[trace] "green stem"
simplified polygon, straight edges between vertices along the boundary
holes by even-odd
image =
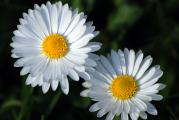
[[[59,90],[58,92],[52,99],[50,104],[48,108],[47,115],[48,116],[49,116],[57,103],[61,95],[61,92]]]

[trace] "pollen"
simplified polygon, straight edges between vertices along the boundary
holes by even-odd
[[[113,97],[117,98],[119,100],[126,100],[131,98],[134,97],[138,89],[137,83],[133,77],[126,75],[120,75],[118,76],[112,80],[112,82],[109,88],[110,91]]]
[[[64,57],[67,54],[68,50],[68,44],[64,36],[62,36],[59,34],[52,34],[48,36],[43,40],[42,45],[42,53],[48,57],[48,58],[52,59],[56,59]]]

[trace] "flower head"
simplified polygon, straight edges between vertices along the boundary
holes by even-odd
[[[86,69],[90,69],[97,64],[91,57],[96,55],[91,52],[99,50],[102,44],[95,42],[90,42],[90,40],[96,36],[99,32],[96,32],[92,22],[86,22],[87,16],[82,13],[78,13],[78,10],[73,10],[66,4],[64,5],[60,2],[53,4],[47,1],[47,4],[37,5],[34,6],[34,10],[30,9],[29,8],[28,13],[23,13],[23,18],[20,19],[20,25],[17,26],[18,29],[14,31],[13,41],[11,44],[12,48],[12,57],[18,59],[15,63],[15,67],[23,67],[21,71],[21,75],[29,74],[25,84],[31,84],[32,88],[38,85],[42,87],[43,92],[46,93],[51,85],[52,90],[56,90],[60,82],[60,84],[62,89],[65,94],[68,94],[69,90],[68,76],[74,80],[78,82],[80,76],[88,80],[90,76],[87,74]]]
[[[128,120],[130,115],[131,120],[137,120],[139,116],[143,119],[147,119],[147,115],[146,112],[152,115],[157,115],[157,111],[155,107],[151,103],[152,100],[157,101],[161,100],[163,97],[157,93],[166,86],[160,83],[156,83],[162,75],[163,73],[158,65],[154,66],[148,69],[152,62],[152,57],[148,56],[143,59],[143,55],[142,50],[136,53],[132,50],[124,49],[124,51],[119,50],[116,52],[112,50],[110,55],[108,57],[100,56],[100,60],[97,62],[97,66],[95,67],[95,71],[89,71],[91,76],[90,79],[83,83],[83,86],[88,88],[82,92],[81,91],[81,96],[88,97],[97,102],[90,107],[90,111],[93,112],[98,111],[97,117],[101,117],[106,114],[108,114],[105,120],[112,120],[116,114],[116,116],[121,116],[121,120]]]

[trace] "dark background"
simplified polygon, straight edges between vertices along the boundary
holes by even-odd
[[[110,52],[111,49],[124,49],[125,47],[136,50],[136,51],[140,49],[147,55],[151,55],[154,59],[153,65],[155,64],[159,64],[164,72],[163,77],[158,81],[168,85],[161,93],[164,97],[164,100],[159,102],[152,102],[158,110],[158,116],[147,116],[151,120],[179,120],[179,53],[179,0],[63,0],[62,3],[69,3],[74,8],[79,8],[80,11],[84,11],[88,16],[88,21],[93,21],[96,28],[101,33],[94,39],[103,43],[103,46],[99,53],[105,55]],[[39,4],[46,3],[46,0],[0,0],[0,120],[96,120],[96,113],[90,113],[88,110],[89,106],[92,104],[88,98],[81,98],[79,95],[80,91],[84,89],[81,86],[82,79],[80,82],[70,82],[70,92],[68,96],[62,95],[60,88],[55,92],[50,91],[46,94],[43,94],[40,87],[33,88],[25,85],[26,76],[21,77],[19,73],[21,68],[14,68],[13,64],[15,60],[10,57],[11,51],[9,44],[11,41],[12,34],[18,24],[23,12],[27,12],[28,9],[33,7],[35,3]],[[103,120],[106,118],[104,117],[97,120]],[[59,0],[51,0],[53,3]]]

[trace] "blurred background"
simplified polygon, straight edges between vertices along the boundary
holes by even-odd
[[[96,28],[101,33],[94,39],[104,44],[99,54],[105,55],[110,52],[111,49],[123,49],[126,47],[137,51],[140,49],[147,55],[151,55],[154,59],[153,65],[159,64],[164,72],[163,76],[160,81],[168,86],[160,93],[164,96],[164,100],[159,102],[152,102],[158,110],[158,116],[148,116],[148,120],[179,120],[179,49],[179,0],[62,0],[63,3],[69,3],[74,8],[79,8],[80,11],[84,11],[88,16],[88,21],[93,21]],[[62,94],[60,88],[55,93],[50,90],[47,94],[43,94],[40,87],[33,88],[25,85],[26,76],[21,77],[19,73],[21,68],[14,68],[13,64],[15,60],[10,57],[11,51],[9,44],[11,41],[12,34],[15,29],[17,24],[19,24],[19,20],[22,16],[22,12],[27,12],[28,8],[33,8],[33,4],[39,4],[46,3],[46,0],[0,0],[0,120],[96,120],[96,113],[91,113],[88,111],[89,107],[92,103],[88,98],[81,98],[79,94],[84,88],[80,87],[83,80],[79,82],[70,81],[70,92],[68,96]],[[52,3],[59,1],[57,0],[51,0]],[[104,117],[99,119],[97,120],[103,120],[106,118]],[[114,119],[118,120],[118,118]]]

